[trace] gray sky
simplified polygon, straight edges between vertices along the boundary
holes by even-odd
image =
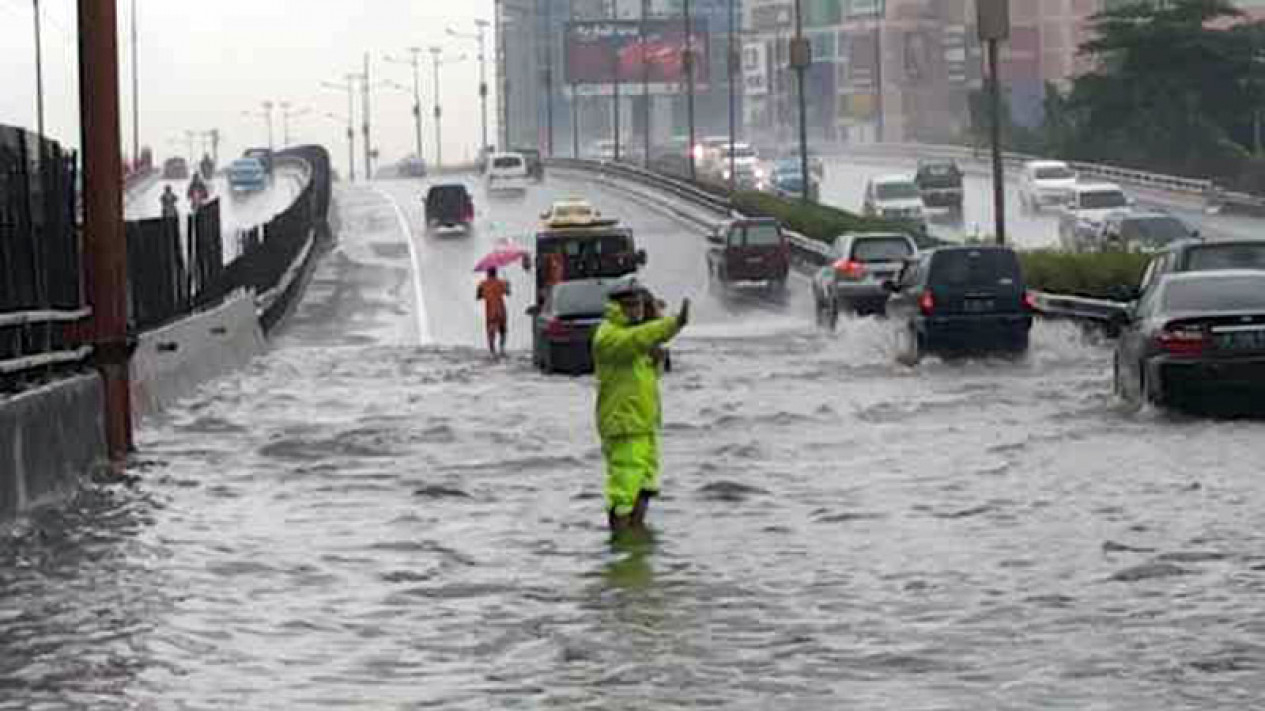
[[[339,170],[345,170],[345,127],[324,114],[346,115],[346,93],[322,88],[321,81],[341,81],[348,72],[361,70],[364,52],[370,52],[373,80],[390,79],[412,88],[412,68],[382,61],[385,54],[407,57],[406,47],[441,45],[453,59],[465,53],[469,58],[441,69],[444,154],[446,162],[472,154],[480,140],[475,42],[447,37],[446,27],[473,33],[475,17],[492,19],[492,0],[206,0],[137,0],[140,46],[141,142],[153,147],[158,158],[186,153],[185,131],[219,128],[224,136],[220,157],[235,154],[248,145],[266,145],[267,133],[261,105],[264,100],[290,101],[294,109],[310,108],[312,113],[291,119],[291,141],[318,142],[330,148]],[[42,0],[46,124],[49,135],[70,145],[78,145],[76,0]],[[0,92],[0,123],[35,128],[34,50],[32,0],[0,0],[0,61],[5,89]],[[412,94],[380,87],[372,94],[374,142],[387,162],[414,151]],[[130,152],[131,119],[130,0],[120,0],[120,62],[125,154]],[[433,162],[435,135],[431,119],[434,94],[430,54],[423,54],[422,90],[424,151]],[[497,112],[492,91],[489,109],[490,132],[495,136]],[[488,70],[492,87],[495,69],[489,29]],[[277,144],[282,141],[280,111],[274,120]],[[357,152],[361,150],[357,117]]]

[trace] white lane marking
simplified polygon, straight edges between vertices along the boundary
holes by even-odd
[[[422,288],[421,268],[416,247],[410,226],[397,200],[377,186],[370,185],[371,189],[389,202],[395,213],[400,229],[406,240],[409,250],[416,300],[416,309],[419,345],[430,345],[432,341],[432,336]]]

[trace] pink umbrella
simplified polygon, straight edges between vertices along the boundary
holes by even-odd
[[[478,272],[483,272],[493,268],[499,269],[514,263],[524,261],[529,253],[513,244],[503,244],[479,260],[473,271]]]

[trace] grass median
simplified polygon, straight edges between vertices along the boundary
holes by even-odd
[[[732,195],[731,202],[736,210],[746,215],[776,218],[792,230],[810,238],[829,244],[839,235],[860,232],[901,232],[911,235],[923,250],[950,243],[928,235],[915,225],[908,222],[896,221],[865,217],[833,207],[754,191],[740,191]]]

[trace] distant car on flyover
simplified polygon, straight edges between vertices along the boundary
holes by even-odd
[[[1243,396],[1245,403],[1259,406],[1265,398],[1265,270],[1225,270],[1166,274],[1157,283],[1150,293],[1122,316],[1123,326],[1115,353],[1113,382],[1116,394],[1129,403],[1180,407],[1215,402],[1219,405]]]
[[[172,157],[164,161],[162,174],[162,178],[168,180],[188,180],[190,173],[188,164],[185,158],[179,157]]]
[[[244,157],[234,160],[228,167],[227,176],[231,192],[235,194],[255,193],[265,190],[268,184],[268,176],[262,164],[255,158]]]

